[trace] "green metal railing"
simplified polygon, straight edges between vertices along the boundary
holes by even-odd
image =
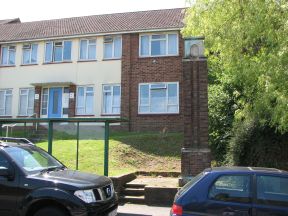
[[[79,157],[79,127],[80,123],[104,123],[105,125],[104,138],[104,175],[108,177],[109,165],[109,136],[110,124],[113,123],[127,122],[127,119],[115,118],[13,118],[15,119],[11,118],[5,119],[7,118],[4,118],[0,119],[0,135],[1,137],[3,133],[2,126],[4,124],[11,124],[20,123],[24,124],[24,133],[26,136],[27,128],[26,130],[27,123],[48,123],[48,153],[52,155],[53,147],[53,127],[54,123],[61,123],[65,122],[72,123],[76,123],[77,127],[76,136],[77,142],[76,165],[76,169],[78,169]]]

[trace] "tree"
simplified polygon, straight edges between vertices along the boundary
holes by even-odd
[[[185,27],[182,32],[184,36],[205,36],[205,41],[210,69],[209,73],[209,108],[213,113],[209,114],[210,120],[210,139],[212,133],[216,131],[216,127],[220,127],[225,130],[219,134],[223,136],[228,133],[233,136],[233,132],[232,127],[250,118],[257,122],[258,127],[268,127],[278,133],[284,134],[288,132],[288,0],[197,0],[192,3],[191,8],[186,12]],[[228,98],[224,108],[215,101],[219,95],[219,88]],[[214,121],[220,116],[228,116],[232,122],[228,122],[229,128],[227,132],[227,121]],[[212,137],[211,144],[218,146],[219,142]],[[230,138],[225,140],[226,145],[229,142]],[[225,103],[222,99],[219,103]]]

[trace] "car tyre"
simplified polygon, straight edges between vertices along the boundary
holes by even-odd
[[[34,215],[35,216],[50,216],[48,215],[53,216],[68,216],[65,212],[60,209],[56,207],[47,207],[43,208],[37,211]]]

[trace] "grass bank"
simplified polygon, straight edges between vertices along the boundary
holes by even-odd
[[[110,137],[109,162],[109,176],[113,176],[138,170],[151,171],[180,171],[180,152],[183,139],[183,134],[179,133],[169,133],[164,135],[159,133],[140,133],[122,132],[120,133],[112,133]],[[104,140],[80,140],[79,147],[79,170],[94,173],[103,174],[104,152]],[[76,140],[65,140],[58,139],[53,142],[53,155],[56,157],[68,167],[75,170],[76,164]],[[36,144],[47,151],[47,141]]]

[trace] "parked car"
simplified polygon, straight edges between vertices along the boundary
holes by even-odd
[[[7,142],[0,139],[0,215],[11,216],[110,216],[115,216],[117,212],[118,203],[116,195],[114,191],[112,181],[107,177],[95,175],[67,169],[63,164],[43,150],[32,144],[25,143],[15,140],[12,142]]]
[[[190,181],[177,193],[171,211],[171,216],[200,216],[208,215],[239,216],[288,216],[288,172],[270,168],[236,167],[220,167],[218,168],[210,168],[205,170]]]

